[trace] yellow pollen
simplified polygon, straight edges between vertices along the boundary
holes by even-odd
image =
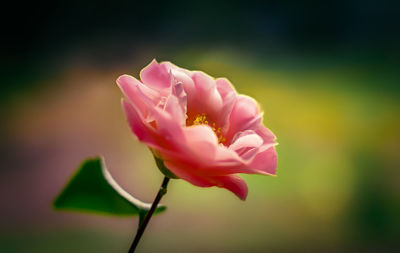
[[[207,117],[205,113],[201,113],[203,114],[198,114],[193,122],[193,125],[209,125],[209,120],[208,122]],[[222,143],[226,141],[226,138],[222,136],[221,131],[222,131],[221,127],[216,127],[216,124],[213,122],[210,126],[215,133],[218,139],[219,143]]]

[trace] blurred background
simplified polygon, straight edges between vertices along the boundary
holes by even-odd
[[[147,148],[139,143],[128,128],[120,105],[121,93],[114,82],[118,76],[127,73],[137,77],[140,70],[154,58],[160,61],[168,60],[184,68],[201,70],[215,77],[227,77],[235,86],[238,92],[252,96],[260,102],[265,113],[264,122],[278,137],[278,177],[244,175],[249,187],[248,199],[243,203],[227,190],[212,188],[197,188],[181,180],[174,180],[162,202],[168,206],[167,212],[153,218],[138,248],[138,252],[343,252],[349,251],[384,252],[399,250],[400,226],[400,46],[400,6],[390,1],[272,1],[261,4],[251,0],[240,3],[202,0],[193,2],[161,1],[122,2],[76,1],[58,1],[47,5],[36,2],[2,7],[1,87],[0,164],[0,252],[126,252],[134,235],[137,219],[52,211],[51,203],[84,158],[100,154],[104,156],[113,175],[123,187],[141,199],[149,202],[153,200],[162,178]]]

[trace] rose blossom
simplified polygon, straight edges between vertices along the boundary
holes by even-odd
[[[231,191],[244,201],[247,195],[247,184],[236,173],[274,175],[276,171],[277,159],[275,148],[275,135],[262,124],[262,113],[256,101],[248,96],[237,94],[231,83],[225,78],[219,78],[215,79],[200,71],[190,71],[176,66],[169,62],[158,63],[154,60],[140,72],[140,81],[130,75],[123,75],[118,78],[117,83],[128,100],[121,100],[129,124],[138,139],[149,147],[157,159],[163,160],[166,168],[176,176],[187,181],[196,186],[205,187],[215,186],[225,188]]]

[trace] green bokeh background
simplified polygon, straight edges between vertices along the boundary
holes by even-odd
[[[138,252],[334,252],[355,251],[378,252],[400,250],[400,128],[399,21],[391,5],[372,2],[338,1],[333,4],[312,4],[306,1],[293,4],[286,2],[257,5],[251,1],[241,4],[185,3],[172,2],[96,4],[90,1],[82,3],[72,1],[45,7],[38,12],[24,15],[25,27],[15,24],[6,31],[9,39],[3,54],[1,96],[2,102],[0,191],[2,200],[0,222],[0,252],[126,252],[136,229],[137,219],[73,213],[54,212],[51,208],[52,201],[83,159],[100,154],[104,156],[115,179],[127,190],[139,198],[151,202],[163,180],[148,149],[137,141],[127,126],[120,104],[122,95],[115,83],[117,76],[126,73],[138,77],[139,70],[155,58],[159,61],[168,60],[184,68],[203,71],[215,77],[227,77],[240,93],[255,97],[264,111],[264,124],[278,136],[278,177],[244,175],[249,188],[248,198],[244,203],[226,190],[214,188],[197,188],[181,180],[172,180],[167,194],[162,201],[169,209],[153,218],[139,246]]]

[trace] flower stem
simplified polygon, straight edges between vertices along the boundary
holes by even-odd
[[[171,178],[165,177],[160,188],[156,197],[150,209],[147,213],[145,217],[139,227],[137,231],[137,233],[128,252],[129,253],[133,253],[135,250],[145,230],[147,225],[151,218],[162,197],[166,194],[167,190],[167,186],[170,179]]]

